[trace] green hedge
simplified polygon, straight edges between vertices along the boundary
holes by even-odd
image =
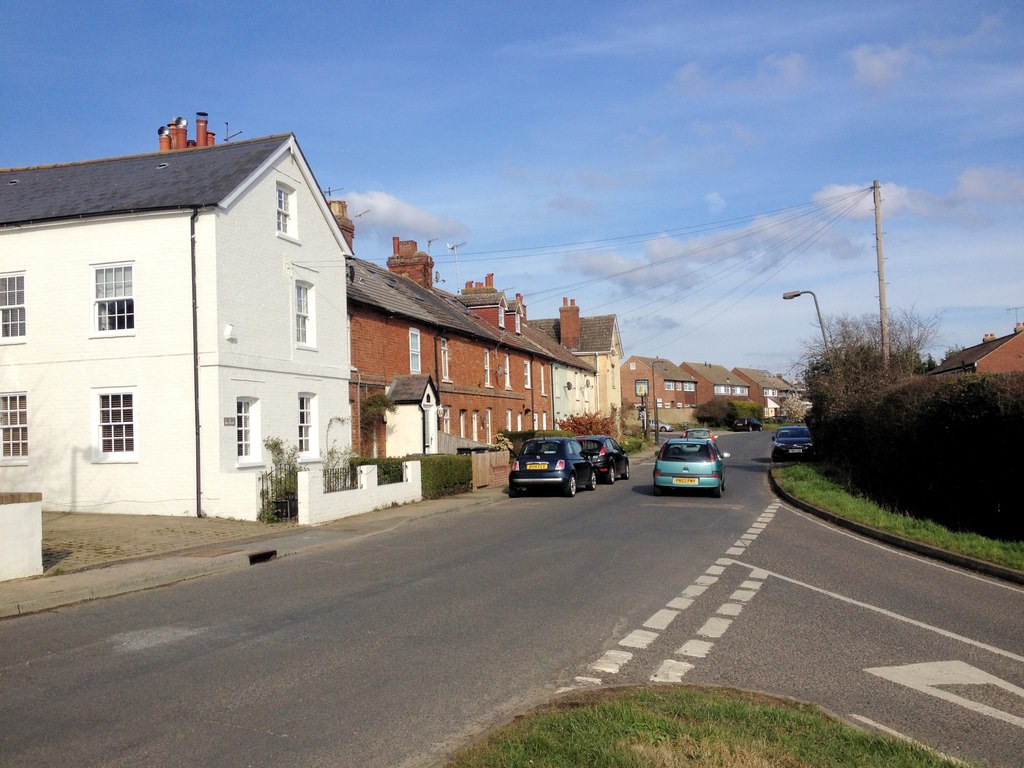
[[[406,459],[396,458],[386,458],[352,457],[349,463],[352,468],[364,465],[377,465],[377,479],[378,485],[392,484],[402,482],[404,478],[403,463]]]
[[[419,457],[421,464],[422,490],[424,499],[435,499],[472,491],[472,460],[470,455],[430,455]]]
[[[1024,372],[987,375],[919,376],[883,390],[876,398],[833,419],[812,419],[811,425],[824,459],[844,473],[852,487],[885,507],[930,520],[956,531],[969,531],[993,538],[1015,541],[1024,540],[1024,495],[1020,491],[1021,443],[1024,432]]]

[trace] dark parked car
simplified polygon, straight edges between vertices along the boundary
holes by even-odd
[[[594,491],[597,484],[597,471],[589,459],[583,455],[583,447],[577,438],[549,437],[527,440],[513,463],[509,476],[509,496],[518,497],[531,488],[558,488],[564,496],[571,497],[575,495],[578,487]]]
[[[733,424],[733,431],[762,431],[763,427],[762,422],[756,418],[742,418],[736,420]]]
[[[772,461],[791,461],[805,459],[814,457],[814,450],[813,439],[809,429],[804,426],[788,426],[778,428],[773,439],[771,457]]]
[[[598,477],[604,482],[610,484],[614,483],[616,479],[628,479],[630,473],[628,456],[615,439],[609,436],[595,435],[597,436],[582,436],[578,438],[583,447],[583,452],[591,461],[598,473]]]

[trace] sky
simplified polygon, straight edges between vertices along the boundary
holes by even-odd
[[[0,0],[0,167],[24,167],[157,151],[157,128],[175,117],[205,111],[219,142],[292,132],[327,196],[349,201],[357,257],[383,265],[392,250],[392,237],[415,241],[434,258],[440,288],[453,292],[490,274],[509,297],[522,293],[529,318],[556,317],[564,299],[574,299],[584,316],[615,314],[626,353],[799,375],[803,350],[820,339],[814,298],[826,318],[880,313],[873,181],[880,183],[886,301],[890,310],[937,323],[932,355],[1010,333],[1024,310],[1024,3],[1009,2],[769,2],[424,2],[200,2]],[[789,302],[781,294],[792,290],[814,291]]]

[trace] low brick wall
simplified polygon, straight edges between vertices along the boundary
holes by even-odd
[[[42,493],[0,493],[0,581],[39,575],[43,573],[42,554]]]

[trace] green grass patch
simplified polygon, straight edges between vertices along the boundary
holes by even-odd
[[[814,706],[742,691],[685,686],[657,686],[641,688],[592,689],[578,692],[529,713],[456,755],[446,768],[580,768],[586,766],[606,768],[678,768],[685,766],[724,768],[800,768],[814,766],[885,766],[889,768],[951,768],[965,764],[942,758],[926,748],[886,736],[865,732],[833,719]]]
[[[994,540],[972,533],[956,532],[930,521],[886,509],[846,488],[839,478],[830,473],[827,465],[809,464],[794,464],[773,469],[774,477],[781,488],[794,497],[821,509],[853,521],[911,540],[941,548],[948,551],[1006,567],[1024,571],[1024,541],[1011,542]]]

